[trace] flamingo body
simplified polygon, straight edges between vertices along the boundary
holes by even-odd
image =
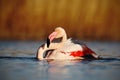
[[[44,44],[38,49],[37,58],[41,60],[45,58],[46,59],[85,59],[85,56],[92,56],[94,58],[98,58],[98,55],[84,44],[84,43],[79,42],[81,41],[70,39],[72,38],[68,39],[67,38],[67,37],[66,33],[64,29],[60,27],[59,27],[57,28],[56,28],[54,32],[50,34],[47,41],[48,41],[48,42]],[[55,42],[54,39],[59,39],[57,38],[61,38],[61,41],[59,42]],[[45,54],[44,58],[43,55],[43,54]]]

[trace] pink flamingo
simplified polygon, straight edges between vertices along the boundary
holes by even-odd
[[[36,57],[40,60],[47,59],[84,59],[89,58],[87,59],[92,58],[97,59],[99,56],[93,51],[84,44],[78,41],[79,40],[74,40],[70,38],[71,39],[67,39],[67,37],[66,33],[64,29],[60,27],[57,27],[48,37],[47,42],[45,43],[41,46],[40,47],[38,50],[37,55]]]

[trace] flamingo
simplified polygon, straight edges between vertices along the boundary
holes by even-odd
[[[98,59],[99,57],[96,53],[89,48],[85,44],[80,42],[81,41],[75,40],[74,40],[71,38],[67,39],[67,35],[65,30],[61,27],[57,27],[48,37],[47,42],[43,44],[43,45],[39,47],[37,54],[37,56],[36,56],[39,60],[48,59],[82,59],[91,58]]]

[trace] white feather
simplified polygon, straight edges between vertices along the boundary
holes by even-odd
[[[80,44],[76,44],[71,41],[71,39],[68,39],[64,44],[62,48],[59,50],[66,52],[79,51],[77,50],[83,51],[83,49],[81,45]]]

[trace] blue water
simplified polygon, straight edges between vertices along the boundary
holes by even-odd
[[[98,54],[102,56],[104,58],[100,60],[59,60],[48,60],[39,61],[35,58],[37,50],[37,48],[42,44],[39,42],[35,42],[27,41],[29,42],[11,41],[0,41],[0,80],[120,80],[120,43],[118,42],[86,42],[86,44]]]

